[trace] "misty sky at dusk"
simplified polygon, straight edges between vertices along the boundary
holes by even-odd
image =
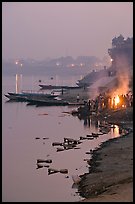
[[[102,59],[106,55],[108,55],[107,51],[111,46],[112,38],[116,36],[117,38],[121,33],[125,38],[129,37],[133,37],[133,2],[2,2],[2,56],[4,59],[15,58],[22,58],[26,59],[31,58],[39,60],[43,60],[47,58],[57,58],[63,56],[72,56],[74,59],[78,56],[96,56]]]

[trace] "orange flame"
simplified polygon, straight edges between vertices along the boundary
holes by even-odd
[[[115,106],[117,106],[120,101],[118,94],[115,98]]]

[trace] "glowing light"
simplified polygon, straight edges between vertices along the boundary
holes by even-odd
[[[16,74],[16,93],[19,93],[19,76],[20,75]]]
[[[120,102],[118,94],[115,98],[115,105],[118,106],[116,105]]]
[[[113,60],[111,57],[110,61],[112,62]]]
[[[15,63],[17,66],[18,62],[18,61],[16,61]]]
[[[117,108],[118,104],[120,101],[119,96],[117,95],[112,98],[112,102],[110,103],[112,103],[112,107],[115,108]]]
[[[119,136],[119,128],[116,124],[113,129],[112,127],[111,130],[112,134],[113,132],[113,138],[115,138]]]

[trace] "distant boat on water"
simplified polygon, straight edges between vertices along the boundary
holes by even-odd
[[[48,98],[51,99],[57,97],[58,95],[52,93],[48,93],[32,92],[23,92],[23,91],[19,93],[9,92],[7,93],[9,94],[5,94],[6,97],[11,100],[22,101],[27,101],[31,99],[37,99],[35,100],[39,99],[43,100]]]
[[[68,102],[64,100],[58,100],[54,98],[55,99],[48,99],[44,100],[38,99],[29,99],[27,100],[28,104],[26,105],[36,105],[36,107],[41,106],[62,106],[69,105],[69,102]]]
[[[59,97],[59,95],[48,94],[36,93],[25,93],[27,92],[21,93],[16,93],[10,92],[7,94],[4,95],[9,99],[9,101],[13,102],[11,101],[21,102],[25,102],[29,103],[26,105],[36,105],[37,107],[40,106],[63,106],[68,105],[72,106],[81,105],[85,105],[82,103],[74,103],[64,100]]]
[[[50,89],[48,90],[55,89],[67,89],[65,90],[70,89],[77,89],[81,87],[77,86],[66,86],[62,85],[64,86],[60,85],[51,85],[39,84],[39,86],[43,89],[47,89],[45,90]]]

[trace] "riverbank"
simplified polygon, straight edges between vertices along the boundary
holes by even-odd
[[[128,109],[116,111],[111,114],[107,113],[109,117],[107,117],[102,115],[103,119],[105,117],[109,122],[113,122],[119,124],[123,128],[129,129],[129,131],[123,136],[109,140],[102,144],[100,148],[94,151],[92,159],[90,162],[90,173],[82,175],[78,188],[78,192],[79,190],[81,196],[86,198],[80,202],[133,202],[133,131],[132,133],[133,127],[133,107]]]
[[[109,140],[102,144],[100,148],[94,151],[92,159],[89,164],[90,166],[90,172],[87,174],[81,175],[81,180],[78,185],[78,190],[80,194],[84,199],[79,202],[133,202],[133,132],[129,130],[125,135],[120,137]],[[102,120],[110,123],[119,125],[122,129],[126,128],[133,131],[133,107],[118,109],[103,110],[97,114],[92,114],[91,117],[95,117],[102,121]],[[73,101],[76,100],[76,96],[78,92],[73,92],[69,93],[63,95],[63,98],[67,98]],[[80,100],[83,101],[84,99],[87,100],[89,96],[87,94],[84,90],[79,91],[80,96]]]

